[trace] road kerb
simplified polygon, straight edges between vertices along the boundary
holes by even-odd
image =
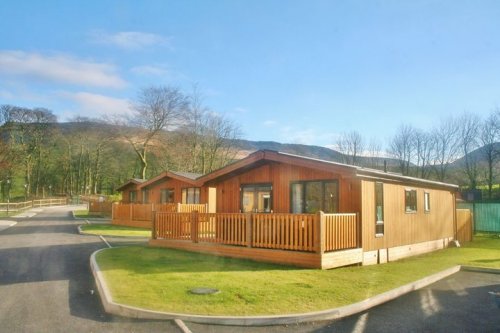
[[[367,299],[360,302],[336,308],[314,312],[295,314],[264,316],[213,316],[163,312],[144,309],[114,302],[102,273],[95,259],[97,253],[107,249],[102,249],[93,253],[91,257],[91,267],[98,289],[100,293],[101,301],[107,313],[127,317],[145,319],[157,319],[172,320],[179,319],[185,321],[206,324],[246,326],[261,326],[294,324],[306,322],[339,319],[361,312],[399,297],[410,292],[427,286],[460,271],[460,266],[455,266],[424,278]]]

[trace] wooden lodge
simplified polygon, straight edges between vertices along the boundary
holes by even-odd
[[[454,185],[403,176],[397,174],[283,153],[265,150],[256,152],[241,160],[201,177],[184,177],[176,173],[167,172],[137,186],[137,190],[147,190],[150,202],[162,203],[162,189],[170,188],[173,192],[170,196],[174,202],[180,203],[176,212],[151,208],[152,238],[149,245],[213,253],[221,255],[319,268],[332,268],[346,265],[382,263],[447,247],[449,242],[456,238],[455,193],[459,187]],[[187,188],[198,188],[198,204],[206,205],[204,210],[194,206],[181,212],[180,205],[187,204]]]

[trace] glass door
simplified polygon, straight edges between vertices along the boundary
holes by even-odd
[[[272,209],[272,186],[268,184],[263,185],[246,185],[241,188],[242,193],[241,200],[241,208],[242,212],[270,213]]]

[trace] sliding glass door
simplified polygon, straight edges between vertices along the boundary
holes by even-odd
[[[295,182],[291,183],[291,213],[315,213],[321,210],[326,213],[338,213],[338,182],[334,180],[332,181],[309,181]]]
[[[272,209],[272,186],[269,184],[263,184],[261,185],[245,185],[241,187],[241,212],[247,212],[270,213]]]

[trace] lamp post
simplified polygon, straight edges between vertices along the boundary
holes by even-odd
[[[53,196],[52,195],[52,185],[49,185],[49,197]]]
[[[24,189],[25,191],[24,190],[25,203],[27,200],[27,192],[28,184],[24,184]]]

